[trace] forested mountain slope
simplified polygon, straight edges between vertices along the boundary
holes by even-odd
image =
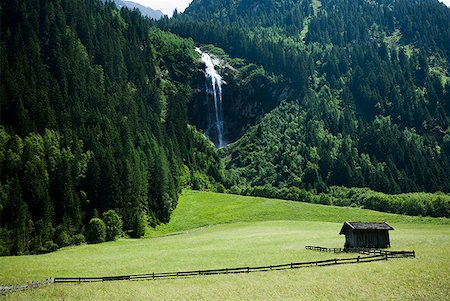
[[[54,1],[9,0],[1,2],[1,86],[0,167],[1,171],[0,208],[0,254],[17,254],[48,250],[62,234],[78,242],[89,220],[110,209],[116,210],[123,218],[125,230],[135,237],[142,236],[146,222],[153,224],[167,221],[176,205],[181,187],[191,185],[196,188],[221,186],[222,177],[220,161],[213,146],[193,128],[187,126],[186,105],[193,92],[193,71],[201,67],[193,42],[156,29],[149,19],[144,19],[138,12],[125,9],[118,11],[113,3],[90,0],[60,0]]]
[[[212,43],[222,48],[232,56],[241,57],[261,65],[269,72],[282,75],[293,91],[285,96],[279,107],[269,112],[262,121],[224,151],[230,178],[239,187],[252,186],[296,187],[325,191],[332,185],[367,187],[389,193],[416,191],[450,191],[450,9],[436,0],[378,0],[374,1],[356,0],[251,1],[247,0],[194,0],[185,13],[159,22],[160,27],[202,43]]]

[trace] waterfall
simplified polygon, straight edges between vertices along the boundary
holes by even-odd
[[[217,136],[217,141],[218,147],[224,147],[223,132],[223,125],[222,94],[222,85],[223,81],[221,76],[216,72],[213,60],[210,55],[202,51],[198,48],[195,49],[201,54],[201,59],[206,67],[204,72],[205,74],[206,96],[209,103],[211,95],[212,97],[214,111],[213,118],[209,118],[209,124],[208,129],[206,134],[209,136]],[[209,132],[214,131],[214,134]]]

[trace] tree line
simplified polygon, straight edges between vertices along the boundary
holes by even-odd
[[[387,194],[374,191],[368,188],[351,188],[339,186],[333,186],[325,193],[318,193],[314,191],[302,189],[294,186],[280,188],[267,185],[263,186],[254,186],[242,188],[235,187],[229,192],[244,195],[280,199],[310,203],[346,207],[357,207],[384,212],[417,216],[443,217],[450,218],[450,195],[441,192],[433,193]]]

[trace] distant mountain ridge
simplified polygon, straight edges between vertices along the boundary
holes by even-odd
[[[137,3],[130,1],[118,0],[114,0],[116,4],[119,8],[124,7],[126,7],[132,9],[136,8],[139,9],[144,16],[157,20],[163,17],[165,15],[159,10],[155,10],[149,7],[144,6],[138,3]]]

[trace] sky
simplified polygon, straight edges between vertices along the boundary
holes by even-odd
[[[164,14],[171,16],[176,7],[179,12],[183,12],[188,5],[189,5],[192,0],[132,0],[130,1],[136,2],[153,9],[157,9],[161,10]],[[450,0],[438,0],[444,3],[448,6],[450,7]]]

